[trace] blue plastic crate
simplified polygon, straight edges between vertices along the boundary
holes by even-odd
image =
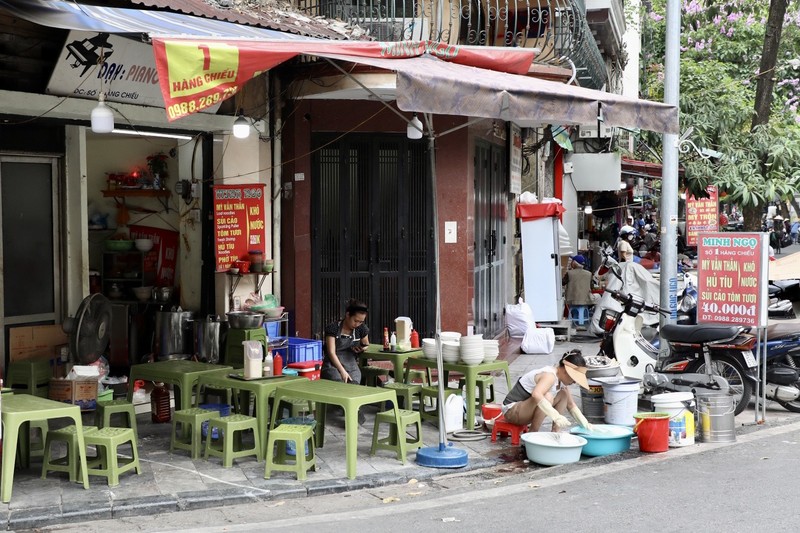
[[[323,359],[322,352],[322,341],[318,340],[288,337],[288,354],[284,364],[309,361],[320,361]]]
[[[277,321],[273,322],[265,322],[264,325],[268,338],[272,339],[278,337],[280,334],[280,322]]]

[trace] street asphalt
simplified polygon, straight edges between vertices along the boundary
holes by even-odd
[[[30,468],[16,470],[12,498],[9,504],[0,504],[0,524],[17,531],[52,526],[59,530],[64,524],[119,519],[123,525],[136,517],[233,506],[244,504],[273,505],[278,502],[412,483],[432,483],[444,476],[458,474],[482,476],[485,471],[531,474],[546,477],[550,469],[527,462],[521,446],[512,446],[507,437],[492,443],[487,432],[480,440],[453,443],[468,453],[468,466],[455,470],[440,470],[418,466],[410,453],[408,463],[402,464],[390,451],[380,451],[374,456],[369,455],[375,410],[367,410],[367,422],[359,428],[358,475],[353,481],[346,477],[343,419],[329,415],[324,448],[318,449],[318,468],[303,482],[296,481],[291,473],[274,473],[269,480],[264,479],[264,463],[250,458],[237,461],[232,468],[223,468],[218,460],[190,459],[185,452],[169,453],[169,424],[153,424],[148,413],[138,415],[139,449],[143,472],[139,475],[128,473],[121,477],[119,487],[108,488],[103,478],[90,477],[91,488],[85,490],[78,484],[69,482],[65,474],[50,473],[45,481],[41,479],[41,458],[33,458]],[[564,352],[577,348],[590,355],[597,352],[599,342],[593,337],[573,335],[571,342],[557,342],[554,351],[548,355],[507,354],[513,382],[530,369],[557,362]],[[751,407],[736,418],[737,436],[800,420],[777,405],[768,405],[766,424],[754,425],[755,415]],[[583,458],[576,466],[582,469],[642,457],[635,439],[631,450],[622,454],[596,459]],[[423,439],[426,446],[438,443],[438,429],[430,423],[423,423]],[[505,380],[496,375],[495,387],[498,402],[508,393]],[[84,423],[93,423],[92,417],[87,414]],[[671,449],[665,456],[676,453],[682,449]],[[576,399],[580,402],[579,391],[575,390]]]

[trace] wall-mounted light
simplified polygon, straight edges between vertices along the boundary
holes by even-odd
[[[593,209],[591,204],[587,203],[584,207],[584,214],[589,215],[593,213]]]
[[[112,110],[105,105],[105,94],[100,91],[98,99],[98,105],[91,111],[91,128],[94,133],[111,133],[114,129],[114,116]]]
[[[624,190],[627,189],[627,183],[623,181],[621,181],[619,185],[620,190]]]
[[[247,118],[242,113],[241,109],[238,116],[235,120],[232,127],[232,132],[234,137],[242,139],[247,138],[250,134],[250,124]]]
[[[423,135],[422,127],[423,128],[422,123],[418,117],[416,113],[414,113],[412,119],[408,122],[407,127],[407,138],[414,140],[421,139]]]

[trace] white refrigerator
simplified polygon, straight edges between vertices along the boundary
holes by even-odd
[[[562,293],[559,239],[559,221],[557,217],[543,217],[535,219],[521,221],[524,298],[533,310],[534,318],[537,322],[556,322],[562,319],[564,305]]]

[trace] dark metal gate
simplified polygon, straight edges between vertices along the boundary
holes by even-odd
[[[475,332],[484,334],[484,338],[491,338],[500,333],[505,326],[503,314],[505,299],[505,280],[507,200],[507,188],[506,153],[504,148],[477,140],[475,148],[474,174],[475,178],[475,289]]]
[[[357,134],[342,136],[338,134],[316,134],[313,138],[314,153],[312,172],[312,328],[319,335],[326,324],[342,316],[347,299],[356,298],[368,304],[370,310],[367,322],[370,326],[372,342],[380,342],[384,326],[393,329],[396,316],[409,316],[422,337],[432,335],[435,325],[435,287],[431,189],[427,165],[426,142],[411,142],[401,135]]]

